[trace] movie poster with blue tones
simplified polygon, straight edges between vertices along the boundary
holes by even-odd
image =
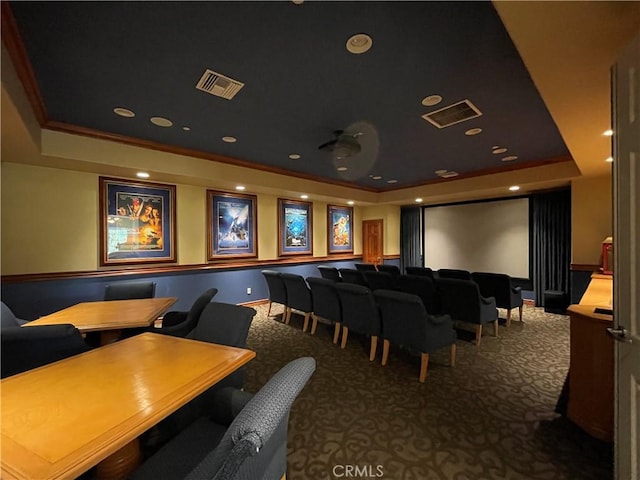
[[[312,238],[311,234],[312,226],[311,218],[312,214],[311,203],[289,200],[279,199],[279,255],[287,255],[308,254],[312,254]]]
[[[208,244],[208,260],[215,260],[220,259],[256,257],[257,253],[256,240],[257,236],[256,225],[256,197],[252,195],[238,194],[219,192],[208,190],[208,229],[209,233]]]
[[[347,207],[328,205],[328,253],[353,253],[353,207]]]

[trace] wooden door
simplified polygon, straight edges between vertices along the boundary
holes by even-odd
[[[640,471],[640,374],[640,196],[640,87],[640,36],[638,34],[619,59],[613,70],[614,110],[614,164],[613,168],[614,188],[614,320],[615,326],[611,332],[616,340],[616,398],[615,433],[615,479],[639,479]]]
[[[374,220],[365,220],[362,222],[363,228],[363,263],[369,263],[378,264],[383,263],[383,219],[376,219]]]

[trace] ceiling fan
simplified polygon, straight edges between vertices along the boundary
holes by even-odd
[[[357,138],[363,134],[361,132],[353,133],[347,133],[342,130],[336,130],[334,133],[334,138],[323,144],[318,147],[319,150],[328,151],[333,153],[336,158],[346,158],[359,154],[362,148]]]

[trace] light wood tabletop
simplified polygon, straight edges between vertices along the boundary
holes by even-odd
[[[106,464],[131,444],[136,449],[138,436],[201,393],[255,357],[254,351],[152,333],[144,333],[115,343],[4,379],[0,382],[1,394],[1,466],[3,479],[51,479],[74,478],[101,462]],[[117,468],[134,469],[135,464],[122,467],[114,461]],[[135,452],[133,462],[139,459]]]
[[[122,329],[141,327],[150,327],[155,320],[178,300],[174,297],[160,297],[158,298],[87,302],[80,303],[27,323],[23,326],[31,326],[61,324],[72,324],[83,333],[94,332],[100,332],[101,336],[100,344],[105,345],[118,338]]]

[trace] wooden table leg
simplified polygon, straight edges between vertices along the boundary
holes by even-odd
[[[99,480],[119,480],[126,479],[130,473],[134,471],[140,463],[141,459],[141,454],[139,440],[135,439],[99,463],[96,468],[96,478]]]

